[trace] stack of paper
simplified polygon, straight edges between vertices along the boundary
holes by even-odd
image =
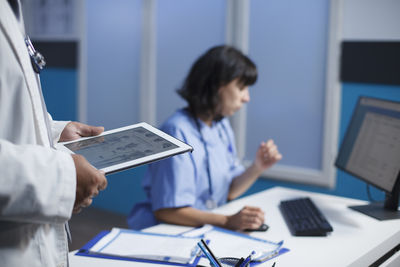
[[[89,249],[89,253],[137,259],[143,259],[153,261],[160,261],[184,264],[192,264],[196,258],[199,249],[197,245],[198,238],[148,233],[138,231],[115,228],[112,231],[99,240],[94,246]]]

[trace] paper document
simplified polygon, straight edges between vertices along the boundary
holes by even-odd
[[[158,261],[162,261],[186,264],[193,263],[199,250],[197,244],[199,238],[147,233],[138,231],[114,228],[111,232],[98,241],[94,246],[89,249],[89,253],[95,253],[99,254],[116,256],[129,258],[144,259]]]

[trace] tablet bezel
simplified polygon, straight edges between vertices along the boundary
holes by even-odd
[[[162,138],[163,138],[177,146],[177,148],[157,153],[121,163],[108,166],[100,169],[104,171],[107,174],[109,174],[127,169],[135,167],[159,160],[175,155],[182,153],[189,152],[193,151],[193,148],[189,145],[162,131],[156,128],[145,122],[135,124],[131,125],[106,131],[101,134],[96,136],[84,137],[76,140],[65,142],[61,142],[57,143],[56,148],[60,150],[74,154],[76,153],[65,146],[65,145],[73,143],[78,143],[82,141],[103,136],[109,135],[123,131],[135,128],[142,127],[151,132]]]

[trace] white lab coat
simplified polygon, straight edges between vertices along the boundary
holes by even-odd
[[[76,177],[74,164],[70,155],[50,148],[46,125],[40,97],[39,84],[34,73],[24,41],[24,29],[20,25],[6,0],[0,0],[0,266],[67,266],[67,260],[68,246],[64,224],[70,218],[75,198],[76,186]],[[67,122],[51,122],[52,132],[52,138],[57,139]]]

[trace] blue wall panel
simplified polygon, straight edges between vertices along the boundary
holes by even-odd
[[[273,138],[284,158],[277,164],[321,170],[321,165],[325,88],[326,56],[329,10],[329,1],[325,0],[289,1],[275,1],[251,0],[250,5],[250,27],[249,54],[257,65],[259,73],[258,81],[250,90],[251,99],[247,109],[247,134],[245,159],[249,160],[253,159],[260,141]]]
[[[115,212],[127,215],[135,203],[145,200],[145,194],[141,186],[141,182],[147,167],[145,166],[141,166],[139,167],[117,173],[113,174],[107,176],[108,182],[108,187],[103,191],[95,198],[94,197],[92,206],[95,207]]]
[[[68,120],[77,121],[77,71],[73,69],[53,68],[46,68],[41,73],[41,80],[43,92],[48,110],[55,120]],[[103,209],[123,214],[128,214],[134,203],[145,199],[145,195],[141,185],[141,181],[147,166],[143,166],[107,176],[108,182],[108,188],[100,193],[94,200],[92,206]]]
[[[87,14],[87,50],[88,62],[87,81],[88,85],[87,92],[87,116],[89,124],[102,125],[107,130],[139,122],[139,96],[140,62],[142,19],[142,0],[90,0],[86,2]],[[108,180],[108,188],[100,193],[94,200],[92,206],[103,209],[124,214],[128,213],[134,203],[145,198],[141,188],[141,181],[144,171],[141,167],[106,176]]]
[[[358,99],[361,95],[387,99],[396,101],[400,101],[400,86],[394,86],[371,84],[343,83],[342,86],[342,97],[340,123],[339,144],[340,144],[351,118],[353,111]],[[324,189],[318,187],[301,185],[289,183],[279,182],[271,180],[259,180],[247,191],[245,195],[261,191],[274,186],[285,186],[293,188],[337,195],[347,197],[368,200],[366,187],[366,183],[342,171],[338,170],[337,177],[336,186],[334,190]],[[383,192],[371,186],[371,192],[374,199],[379,200],[383,200],[384,196]]]
[[[40,75],[43,93],[48,111],[55,120],[77,120],[77,72],[75,69],[53,68],[44,68]]]
[[[198,1],[176,0],[165,0],[161,1],[157,1],[157,55],[157,105],[156,117],[157,125],[159,125],[177,109],[186,105],[185,101],[182,100],[175,91],[181,86],[185,77],[194,61],[202,54],[212,46],[223,44],[225,36],[225,1],[219,0],[204,0]]]
[[[87,0],[86,4],[87,14],[87,89],[87,121],[92,124],[104,126],[107,130],[128,125],[138,122],[139,104],[138,106],[139,92],[140,64],[142,4],[142,0]]]

